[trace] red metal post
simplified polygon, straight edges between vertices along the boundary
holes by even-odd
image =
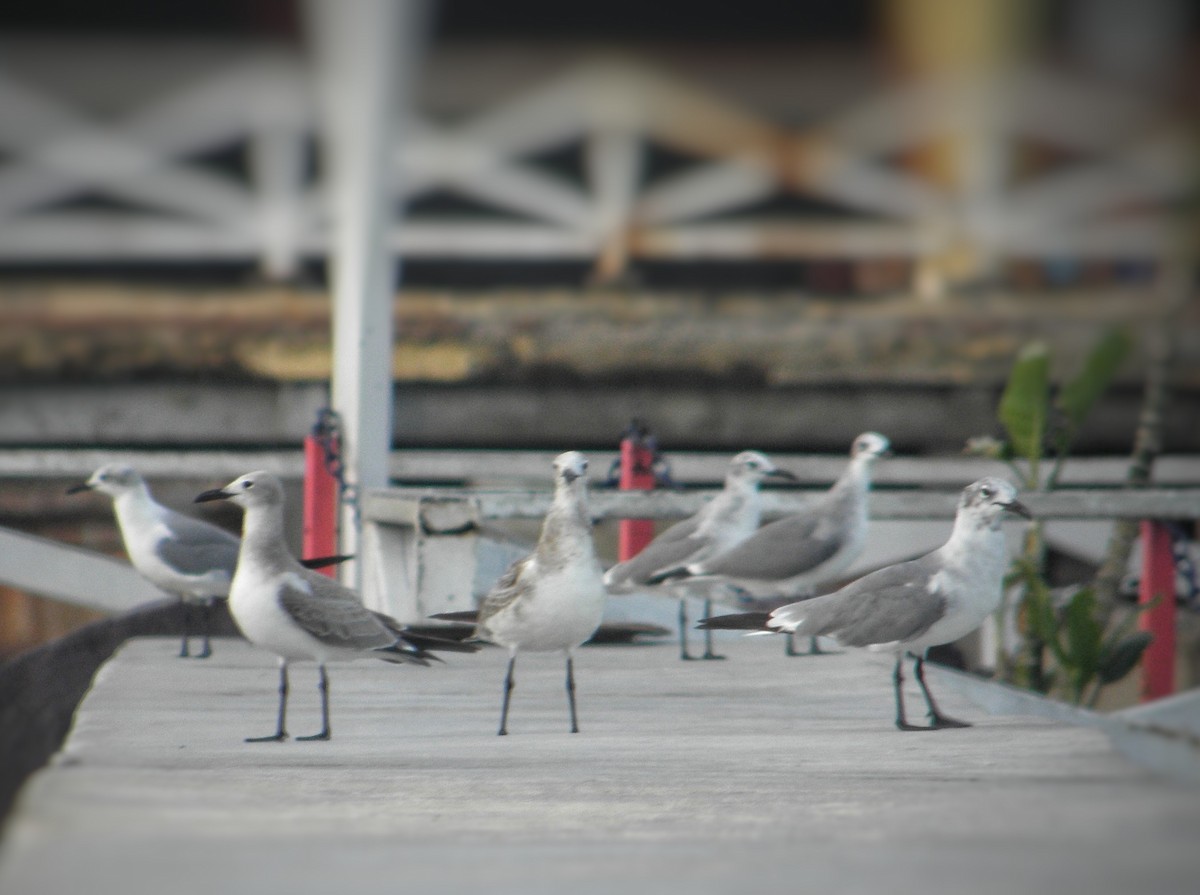
[[[302,555],[306,558],[331,556],[337,553],[337,528],[338,484],[327,464],[324,438],[333,436],[310,434],[304,440],[305,473],[304,479],[303,536]],[[331,577],[336,577],[336,566],[332,565],[317,570]]]
[[[652,490],[656,484],[653,468],[654,452],[636,432],[630,432],[622,439],[620,447],[620,471],[619,486],[621,490]],[[624,519],[619,523],[618,542],[618,561],[623,562],[635,556],[654,538],[654,521],[644,519]]]
[[[1142,662],[1142,701],[1148,701],[1171,695],[1174,691],[1175,667],[1175,638],[1176,616],[1175,569],[1170,533],[1166,525],[1160,522],[1146,520],[1141,522],[1142,562],[1138,599],[1141,606],[1155,605],[1141,611],[1138,627],[1153,634],[1153,639],[1145,651]]]

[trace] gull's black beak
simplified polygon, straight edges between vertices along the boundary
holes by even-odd
[[[92,486],[87,482],[83,482],[72,486],[67,489],[65,493],[69,495],[79,493],[86,491],[92,490]]]
[[[212,489],[203,492],[195,497],[194,502],[197,503],[228,499],[232,497],[232,494],[222,489]]]
[[[799,480],[795,474],[785,469],[774,469],[767,473],[767,476],[783,479],[794,482],[798,482]]]
[[[1021,516],[1029,520],[1033,520],[1034,516],[1027,506],[1017,500],[1014,500],[1004,506],[1006,510]]]

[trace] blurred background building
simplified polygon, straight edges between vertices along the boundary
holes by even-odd
[[[722,4],[445,0],[428,4],[396,63],[399,120],[387,191],[387,240],[396,257],[393,442],[396,447],[613,448],[631,417],[647,419],[666,449],[841,452],[862,429],[885,431],[902,454],[957,454],[968,437],[996,432],[995,402],[1017,350],[1035,337],[1053,344],[1056,362],[1070,370],[1107,326],[1147,327],[1165,305],[1159,275],[1167,264],[1191,264],[1196,173],[1195,113],[1200,15],[1188,0],[860,0]],[[6,3],[0,14],[0,524],[116,551],[107,509],[60,498],[63,470],[30,468],[30,449],[294,449],[328,399],[330,351],[328,156],[320,120],[316,6],[288,0],[180,4],[119,1]],[[1177,315],[1176,403],[1165,429],[1169,452],[1200,450],[1200,315],[1194,303]],[[1132,440],[1146,359],[1143,343],[1081,438],[1084,453],[1126,454]],[[0,651],[59,624],[12,593],[0,611]],[[162,480],[163,498],[185,501],[191,487]]]

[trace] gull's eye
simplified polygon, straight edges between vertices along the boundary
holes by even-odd
[[[981,496],[986,499],[990,499],[994,495],[994,491],[991,487],[985,486],[980,491]]]
[[[246,481],[244,484],[244,490],[247,490],[253,487],[254,483],[253,481]]]

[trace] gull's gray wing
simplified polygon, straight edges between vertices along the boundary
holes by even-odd
[[[771,613],[771,624],[797,625],[796,630],[804,634],[833,636],[842,645],[859,647],[910,640],[922,634],[943,616],[946,598],[930,588],[939,566],[929,556],[881,569],[865,576],[836,592],[782,607]]]
[[[236,536],[225,530],[206,522],[176,513],[171,513],[163,519],[171,535],[160,540],[155,546],[155,552],[163,562],[181,574],[188,575],[202,575],[213,570],[226,571],[231,577],[236,567],[240,541]]]
[[[847,534],[845,527],[831,524],[817,515],[806,514],[781,518],[762,527],[749,538],[731,549],[700,563],[702,573],[737,579],[778,580],[790,578],[814,568],[835,555],[845,542]]]
[[[300,627],[317,640],[329,646],[360,650],[386,649],[396,643],[397,638],[368,610],[356,600],[332,599],[306,592],[292,582],[285,580],[279,584],[278,597],[281,606]]]
[[[685,520],[655,539],[634,557],[611,568],[606,576],[606,583],[614,586],[625,584],[645,584],[648,577],[663,569],[684,564],[693,558],[700,559],[703,550],[708,546],[706,540],[691,536],[697,526],[693,520]],[[686,531],[668,539],[664,537],[686,524],[691,522]]]
[[[699,525],[699,513],[690,517],[683,519],[656,535],[651,544],[666,543],[691,537]]]

